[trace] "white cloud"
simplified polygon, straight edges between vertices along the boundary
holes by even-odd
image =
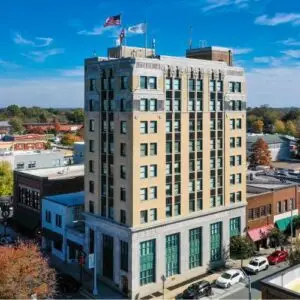
[[[292,38],[288,38],[288,39],[276,42],[282,44],[286,46],[300,46],[300,41],[295,40],[297,39]]]
[[[13,40],[16,44],[23,45],[29,45],[35,47],[46,47],[50,45],[53,41],[53,39],[49,37],[37,37],[34,39],[38,41],[41,43],[38,43],[34,41],[24,38],[21,34],[17,33],[16,33],[13,39]]]
[[[228,8],[240,8],[238,9],[246,8],[252,3],[260,1],[261,0],[206,0],[203,5],[203,1],[197,1],[191,4],[197,4],[202,6],[202,10],[206,12],[209,11],[227,7]]]
[[[61,107],[83,107],[84,95],[84,84],[83,80],[58,77],[48,77],[46,78],[41,78],[28,80],[18,79],[0,79],[0,93],[1,105],[5,106],[13,103],[18,105],[25,106]]]
[[[280,52],[290,57],[295,58],[300,58],[300,50],[284,50],[286,51],[282,51]]]
[[[21,67],[21,66],[13,62],[6,61],[0,58],[0,68],[7,69],[17,69]]]
[[[271,17],[268,17],[268,15],[262,15],[256,18],[255,20],[255,24],[271,26],[274,26],[282,24],[290,23],[293,25],[299,25],[300,23],[300,14],[288,13],[276,13],[275,16]]]
[[[251,48],[234,48],[233,50],[233,54],[236,55],[240,55],[249,53],[253,51],[253,49]]]
[[[292,68],[284,67],[274,67],[270,68],[258,68],[248,72],[246,76],[247,80],[248,100],[248,105],[251,106],[266,104],[276,107],[289,106],[299,106],[299,101],[300,87],[299,83],[300,73],[300,68],[290,67]]]
[[[44,62],[48,57],[64,53],[64,49],[58,48],[52,48],[54,49],[50,49],[41,51],[32,51],[28,53],[22,53],[22,55],[36,62]]]
[[[84,73],[84,71],[83,67],[79,66],[78,66],[73,69],[66,69],[58,70],[62,76],[67,77],[75,77],[79,76],[83,77]]]
[[[91,30],[81,30],[77,32],[77,34],[82,35],[93,35],[91,36],[97,35],[101,35],[105,32],[109,30],[111,30],[112,27],[111,26],[107,27],[101,26],[96,26]]]
[[[283,66],[288,64],[292,62],[289,56],[283,55],[285,56],[276,57],[272,56],[268,56],[254,57],[253,61],[256,63],[261,64],[267,64],[268,66],[275,67]]]

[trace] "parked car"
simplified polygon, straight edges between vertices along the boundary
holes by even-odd
[[[211,284],[207,281],[206,280],[202,280],[189,286],[186,290],[184,290],[182,294],[177,297],[177,299],[197,299],[205,296],[209,296],[212,295],[212,288]]]
[[[287,261],[288,257],[288,252],[284,250],[278,250],[274,252],[267,257],[269,264],[276,264],[285,261]]]
[[[228,288],[237,283],[243,281],[245,276],[244,275],[242,271],[237,269],[232,269],[223,273],[216,281],[216,285],[223,288]]]
[[[264,270],[268,269],[269,265],[268,259],[266,257],[260,256],[258,257],[252,258],[249,263],[245,268],[246,271],[252,273],[256,274],[261,271]]]
[[[80,283],[76,281],[73,277],[67,274],[60,273],[58,274],[57,275],[57,284],[60,291],[64,293],[72,292],[76,292],[78,291],[80,287]]]

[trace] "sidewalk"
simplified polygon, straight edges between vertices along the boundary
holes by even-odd
[[[226,263],[224,267],[217,270],[212,270],[210,274],[200,279],[191,280],[187,283],[177,288],[171,288],[173,287],[165,288],[164,294],[164,298],[160,290],[160,295],[161,296],[157,297],[157,293],[153,293],[153,294],[147,296],[147,299],[175,299],[175,297],[181,293],[190,285],[201,280],[206,280],[212,283],[226,270],[233,268],[240,268],[241,266],[241,261],[239,260],[229,259]],[[264,249],[262,248],[259,253],[254,256],[266,256],[274,252],[274,248]],[[245,266],[249,263],[251,258],[243,260],[243,266]],[[240,289],[242,287],[236,287],[236,289]],[[214,299],[214,296],[212,296],[211,299]],[[227,293],[224,293],[223,297]],[[217,296],[216,294],[215,297]]]
[[[84,289],[82,294],[88,298],[99,299],[123,299],[124,297],[119,293],[103,283],[99,279],[97,283],[98,293],[97,297],[92,295],[93,287],[93,275],[85,271],[83,273],[83,287],[80,289]],[[78,264],[71,264],[65,263],[53,255],[49,254],[50,264],[55,268],[63,273],[70,275],[74,278],[79,282],[80,280],[80,270]]]

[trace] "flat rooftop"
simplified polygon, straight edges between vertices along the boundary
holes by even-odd
[[[300,299],[300,265],[296,265],[289,268],[279,272],[275,273],[275,274],[265,278],[261,282],[262,285],[274,290],[275,291],[281,292],[292,297],[287,297],[290,299]]]
[[[287,161],[283,162],[279,161],[281,162],[277,161],[279,162],[272,162],[272,166],[277,169],[278,168],[282,169],[299,170],[300,172],[300,161]]]
[[[42,150],[40,151],[10,151],[0,152],[0,156],[17,156],[26,155],[30,156],[35,155],[39,155],[56,154],[60,154],[64,155],[64,152],[66,151],[60,150]]]
[[[271,191],[278,190],[294,186],[297,186],[297,183],[290,181],[284,181],[284,182],[277,178],[272,177],[268,176],[261,175],[253,177],[253,180],[247,180],[247,197],[255,196],[256,195],[266,193]]]
[[[84,191],[80,192],[72,193],[55,195],[49,196],[47,196],[43,199],[50,201],[69,207],[72,206],[84,205]]]
[[[85,165],[82,164],[78,165],[73,165],[62,167],[48,168],[31,170],[17,171],[18,172],[27,174],[35,176],[48,178],[50,180],[63,179],[75,177],[84,176],[84,166]]]

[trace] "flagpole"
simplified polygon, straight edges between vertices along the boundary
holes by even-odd
[[[145,22],[145,58],[147,55],[146,56],[147,53],[147,34],[148,28],[147,19]]]

